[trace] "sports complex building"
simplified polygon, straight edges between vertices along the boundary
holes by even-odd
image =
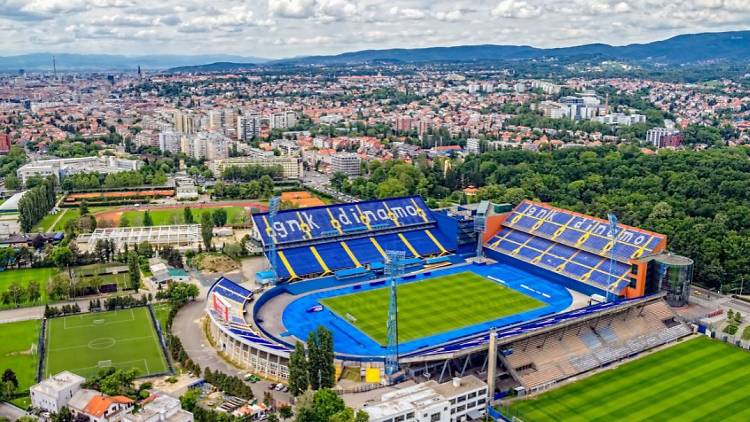
[[[272,270],[257,274],[260,282],[271,281],[269,287],[255,293],[225,277],[217,280],[208,292],[207,313],[214,342],[233,362],[261,375],[280,380],[288,379],[288,355],[297,340],[303,341],[321,324],[333,333],[338,370],[358,366],[372,385],[408,378],[443,380],[475,373],[495,387],[531,392],[692,334],[692,328],[677,318],[670,307],[686,304],[693,261],[667,253],[667,238],[663,235],[527,200],[513,207],[486,203],[431,211],[420,197],[416,196],[253,214],[255,238],[261,243]]]

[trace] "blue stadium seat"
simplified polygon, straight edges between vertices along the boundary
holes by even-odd
[[[366,265],[375,262],[381,262],[385,260],[382,255],[376,248],[369,238],[362,238],[347,240],[346,242],[349,247],[362,265]]]
[[[315,246],[321,257],[330,270],[334,271],[347,268],[352,268],[356,266],[341,245],[337,242],[331,242],[315,245]]]

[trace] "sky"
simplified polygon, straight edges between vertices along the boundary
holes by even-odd
[[[598,42],[618,45],[659,40],[678,34],[750,29],[750,0],[416,0],[398,1],[376,0],[244,0],[0,0],[0,56],[40,52],[72,53],[147,54],[227,54],[271,58],[337,53],[367,49],[404,48],[474,44],[508,44],[556,47]]]

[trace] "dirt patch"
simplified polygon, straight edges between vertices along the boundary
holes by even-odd
[[[234,271],[240,268],[240,264],[236,261],[226,255],[203,253],[196,258],[195,262],[199,270],[216,273],[225,273]]]

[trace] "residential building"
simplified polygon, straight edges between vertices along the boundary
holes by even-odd
[[[261,127],[261,119],[259,114],[245,114],[237,117],[237,139],[245,141],[249,140],[260,135]]]
[[[240,166],[257,165],[265,167],[280,166],[282,170],[282,177],[285,179],[301,179],[304,174],[302,159],[298,157],[284,156],[274,156],[271,152],[271,156],[255,156],[230,158],[221,160],[215,160],[212,164],[212,169],[216,177],[220,177],[224,169],[231,166]]]
[[[196,129],[195,120],[194,114],[190,111],[176,110],[173,117],[174,121],[175,131],[184,134],[191,134],[195,133]]]
[[[175,189],[176,193],[175,198],[178,200],[190,200],[197,199],[199,195],[197,188],[192,178],[186,177],[177,177],[175,180],[176,187]]]
[[[468,138],[466,144],[466,152],[469,153],[479,154],[480,152],[480,140],[476,138]]]
[[[28,178],[34,176],[40,176],[45,177],[50,175],[54,175],[59,179],[69,174],[88,173],[96,172],[106,174],[137,170],[144,164],[138,160],[121,159],[113,156],[104,156],[102,157],[89,157],[73,158],[53,159],[33,161],[21,167],[17,170],[17,176],[25,183]]]
[[[44,380],[30,388],[30,396],[32,406],[47,412],[56,413],[66,406],[76,393],[80,390],[85,378],[68,371],[64,371]]]
[[[416,385],[396,390],[382,395],[380,403],[370,404],[362,409],[369,414],[370,422],[402,421],[407,422],[456,422],[481,419],[487,405],[487,384],[475,376],[471,375],[463,378],[454,378],[452,381],[440,384],[433,380]]]
[[[647,142],[658,148],[677,147],[681,146],[684,140],[684,135],[678,130],[667,128],[652,128],[647,133],[646,138]]]
[[[163,393],[156,392],[152,397],[146,400],[146,404],[143,405],[139,411],[124,415],[123,422],[194,422],[193,414],[181,409],[180,400]]]
[[[6,154],[9,152],[11,145],[11,141],[10,136],[4,133],[0,133],[0,154]]]
[[[271,129],[286,129],[291,128],[297,125],[298,120],[296,112],[292,111],[285,111],[271,114],[269,118],[269,125]]]
[[[177,153],[180,152],[181,145],[180,140],[180,134],[173,131],[167,131],[159,133],[158,141],[160,150],[163,152]]]
[[[95,390],[83,389],[79,389],[69,401],[67,405],[73,415],[78,416],[80,415],[88,417],[90,422],[118,422],[123,420],[127,413],[131,411],[135,403],[134,400],[124,396],[107,396]]]
[[[360,176],[360,159],[357,154],[343,152],[334,154],[331,157],[331,161],[332,173],[342,172],[348,176]]]
[[[629,126],[633,124],[644,123],[646,122],[646,116],[642,114],[633,114],[627,115],[623,113],[613,113],[602,116],[598,116],[593,119],[601,123],[612,125]]]

